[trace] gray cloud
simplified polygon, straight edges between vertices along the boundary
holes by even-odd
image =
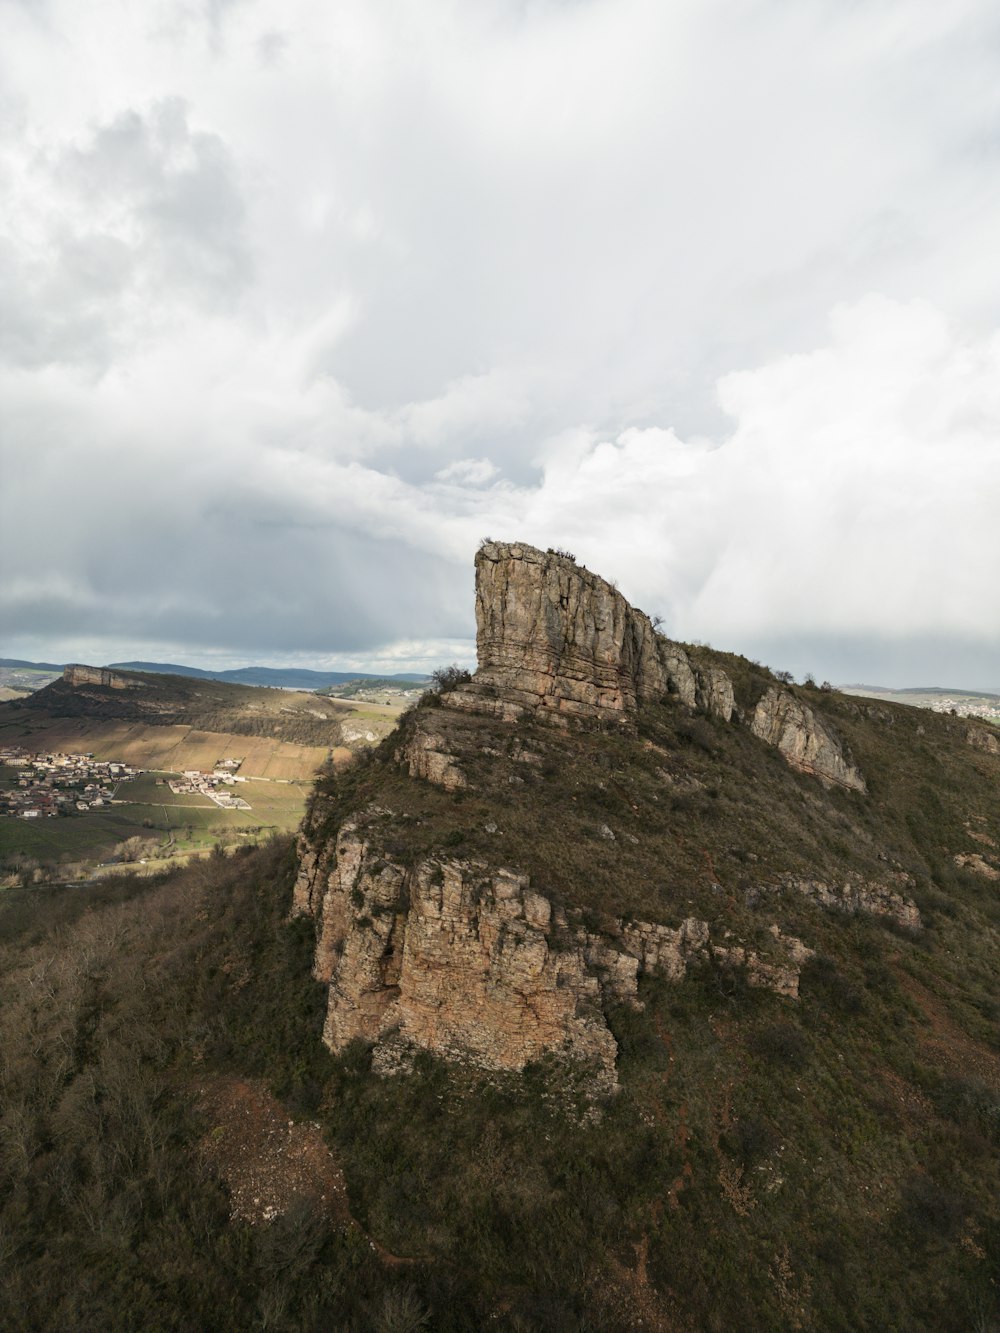
[[[771,664],[847,677],[883,663],[899,684],[938,661],[969,684],[997,684],[1000,552],[991,507],[1000,486],[999,297],[987,282],[1000,223],[995,98],[999,20],[987,0],[884,0],[868,7],[723,0],[681,10],[643,0],[564,5],[323,6],[307,0],[165,5],[156,15],[50,0],[44,22],[16,21],[0,59],[6,129],[0,124],[0,178],[6,202],[0,246],[0,435],[5,479],[0,596],[10,655],[71,655],[62,643],[129,657],[145,642],[195,654],[422,657],[471,646],[471,555],[483,534],[569,546],[683,636],[788,659]]]
[[[181,99],[170,98],[154,104],[145,115],[130,109],[100,128],[83,148],[74,147],[63,154],[53,173],[75,193],[82,211],[104,217],[106,224],[131,238],[134,251],[147,268],[147,281],[161,290],[181,290],[202,305],[229,304],[251,279],[251,265],[244,235],[245,209],[230,153],[220,136],[190,128],[187,107]]]

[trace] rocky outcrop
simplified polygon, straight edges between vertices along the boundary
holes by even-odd
[[[905,929],[917,930],[923,927],[919,909],[911,897],[901,891],[901,887],[913,887],[910,877],[900,874],[900,888],[865,879],[850,879],[841,884],[833,884],[816,879],[786,874],[773,884],[756,887],[748,892],[747,898],[749,905],[755,905],[768,895],[788,888],[822,907],[851,915],[860,914],[884,918]]]
[[[673,695],[690,706],[696,706],[697,676],[683,648],[659,636],[647,616],[631,606],[611,584],[576,564],[572,557],[519,544],[485,542],[476,556],[477,670],[472,682],[449,694],[450,706],[498,715],[510,721],[530,712],[564,724],[573,721],[602,721],[627,725],[639,702]],[[708,701],[725,697],[711,684],[704,693]]]
[[[128,677],[107,668],[100,668],[75,664],[66,666],[63,671],[63,680],[70,685],[76,687],[88,685],[94,685],[120,689],[128,689],[140,686],[144,683],[132,677]]]
[[[790,766],[801,772],[813,775],[825,782],[866,793],[868,787],[859,769],[845,754],[840,741],[811,708],[789,692],[775,686],[768,689],[758,703],[749,727],[755,736],[778,749]]]
[[[630,728],[639,705],[670,698],[728,723],[738,715],[732,681],[720,666],[693,664],[682,646],[659,635],[646,615],[630,605],[610,583],[577,565],[571,556],[515,543],[485,542],[476,556],[477,670],[471,681],[446,694],[445,704],[448,709],[493,715],[509,722],[528,715],[560,723],[609,723]],[[827,724],[789,691],[773,687],[766,691],[749,722],[754,735],[779,749],[792,766],[828,782],[865,792],[865,780]],[[455,788],[465,782],[457,761],[439,742],[436,724],[430,723],[409,742],[402,758],[412,774]]]
[[[448,743],[440,731],[435,728],[433,714],[418,719],[409,738],[396,752],[396,762],[405,765],[411,777],[418,777],[437,784],[451,792],[467,785],[467,780],[460,766],[457,756],[448,749]]]
[[[732,682],[724,670],[716,667],[701,667],[696,674],[695,702],[698,709],[707,714],[718,717],[727,723],[732,719],[735,709],[735,700]]]
[[[531,891],[526,876],[460,861],[429,859],[409,871],[372,853],[355,823],[342,828],[320,908],[315,974],[330,986],[324,1041],[335,1052],[357,1037],[375,1043],[391,1034],[447,1058],[465,1060],[491,1070],[517,1070],[550,1051],[591,1065],[595,1088],[606,1091],[614,1088],[617,1046],[601,1011],[599,981],[588,969],[581,947],[555,948],[551,939],[552,912],[549,900]],[[296,901],[309,900],[309,888]]]
[[[978,853],[956,854],[953,859],[956,865],[960,868],[967,869],[989,880],[1000,881],[1000,870],[982,855]]]
[[[388,813],[368,809],[342,825],[332,848],[319,822],[304,831],[293,909],[317,920],[316,977],[330,988],[323,1039],[336,1052],[358,1038],[374,1045],[373,1067],[388,1072],[413,1047],[494,1070],[519,1070],[544,1055],[560,1055],[587,1068],[596,1091],[615,1088],[617,1046],[606,1016],[614,1004],[641,1007],[639,982],[648,973],[681,983],[695,960],[743,972],[748,983],[796,999],[800,971],[812,950],[774,925],[747,941],[692,916],[677,923],[605,920],[597,932],[578,910],[558,908],[517,870],[438,854],[408,856],[380,822]],[[542,776],[556,767],[542,756],[564,745],[551,734],[492,724],[528,717],[568,726],[593,724],[632,728],[640,705],[668,699],[726,722],[748,723],[757,738],[778,748],[794,768],[863,792],[865,781],[825,722],[791,691],[769,686],[749,720],[738,708],[728,672],[668,641],[608,583],[576,565],[571,556],[521,545],[486,542],[478,552],[476,591],[478,669],[472,680],[427,701],[404,719],[396,736],[395,760],[410,775],[457,793],[502,775],[506,784],[525,785],[517,765],[539,765]],[[913,901],[881,885],[851,882],[840,888],[801,879],[792,886],[822,905],[890,917],[904,926],[920,925]],[[675,797],[705,790],[701,779],[660,766],[654,770]],[[716,734],[702,723],[678,729],[686,735]],[[614,843],[617,834],[605,823],[598,836]],[[646,741],[672,767],[670,752]]]
[[[679,983],[693,959],[708,958],[720,966],[745,968],[748,982],[791,998],[798,996],[799,965],[811,952],[796,939],[771,931],[772,945],[762,954],[729,936],[713,943],[707,923],[691,917],[676,927],[644,922],[615,922],[601,935],[566,917],[520,873],[468,861],[429,857],[410,869],[380,856],[357,821],[342,827],[331,859],[325,860],[303,839],[293,910],[317,918],[316,977],[330,988],[323,1040],[336,1052],[357,1038],[376,1044],[404,1043],[493,1070],[518,1070],[547,1053],[585,1064],[594,1091],[604,1093],[615,1089],[617,1047],[603,1010],[608,1002],[640,1007],[637,982],[645,972],[658,972]]]
[[[978,727],[970,727],[966,734],[967,743],[972,747],[986,753],[1000,756],[1000,731],[994,728]]]

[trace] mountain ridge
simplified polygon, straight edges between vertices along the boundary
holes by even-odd
[[[322,671],[304,668],[273,668],[256,666],[215,671],[178,664],[137,661],[104,663],[108,669],[124,670],[154,674],[164,674],[216,680],[229,683],[301,689],[321,689],[358,680],[388,681],[418,685],[427,683],[429,677],[413,673],[386,675],[378,673]],[[17,659],[0,658],[0,668],[17,668],[61,673],[69,663],[54,664],[33,662]]]

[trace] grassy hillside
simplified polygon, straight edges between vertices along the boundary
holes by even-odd
[[[671,923],[695,913],[747,940],[775,920],[814,947],[797,1003],[748,987],[739,973],[702,963],[680,985],[643,981],[644,1010],[612,1012],[622,1091],[594,1117],[544,1064],[517,1076],[477,1076],[422,1055],[408,1077],[374,1078],[362,1044],[333,1059],[320,1044],[324,992],[311,980],[312,927],[287,921],[294,862],[281,842],[146,883],[130,879],[73,894],[0,896],[0,1048],[5,1095],[0,1126],[0,1326],[323,1330],[713,1330],[750,1329],[995,1330],[1000,1272],[1000,896],[996,881],[954,863],[969,851],[996,859],[1000,759],[967,746],[967,723],[886,704],[799,691],[846,739],[869,780],[870,796],[826,790],[744,732],[667,706],[645,711],[636,736],[502,726],[442,710],[473,787],[453,794],[405,776],[392,757],[399,737],[318,785],[311,825],[331,835],[345,817],[377,804],[386,854],[411,861],[431,850],[525,868],[539,887],[593,922],[630,913]],[[883,877],[895,867],[912,876],[925,927],[914,933],[823,910],[797,894],[759,894],[780,872]],[[271,1163],[254,1188],[270,1200],[281,1179],[260,1145],[288,1122],[324,1140],[270,1222],[248,1221],[236,1159]],[[735,672],[744,705],[767,679],[748,662]]]
[[[128,682],[128,688],[73,684],[61,678],[10,709],[57,719],[85,718],[91,721],[123,721],[160,725],[184,725],[204,731],[275,739],[313,746],[333,745],[339,742],[338,722],[351,711],[341,703],[312,694],[221,682],[215,680],[139,672],[121,672],[116,674]]]

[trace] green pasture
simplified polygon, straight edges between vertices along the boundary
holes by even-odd
[[[75,862],[98,863],[113,855],[118,844],[136,835],[158,843],[162,857],[175,860],[205,851],[220,842],[232,845],[295,829],[301,821],[310,783],[246,782],[229,789],[249,802],[251,810],[225,810],[199,794],[174,795],[166,785],[158,786],[154,775],[147,774],[120,786],[117,799],[124,802],[108,809],[46,819],[0,818],[0,864],[27,856],[45,865]]]

